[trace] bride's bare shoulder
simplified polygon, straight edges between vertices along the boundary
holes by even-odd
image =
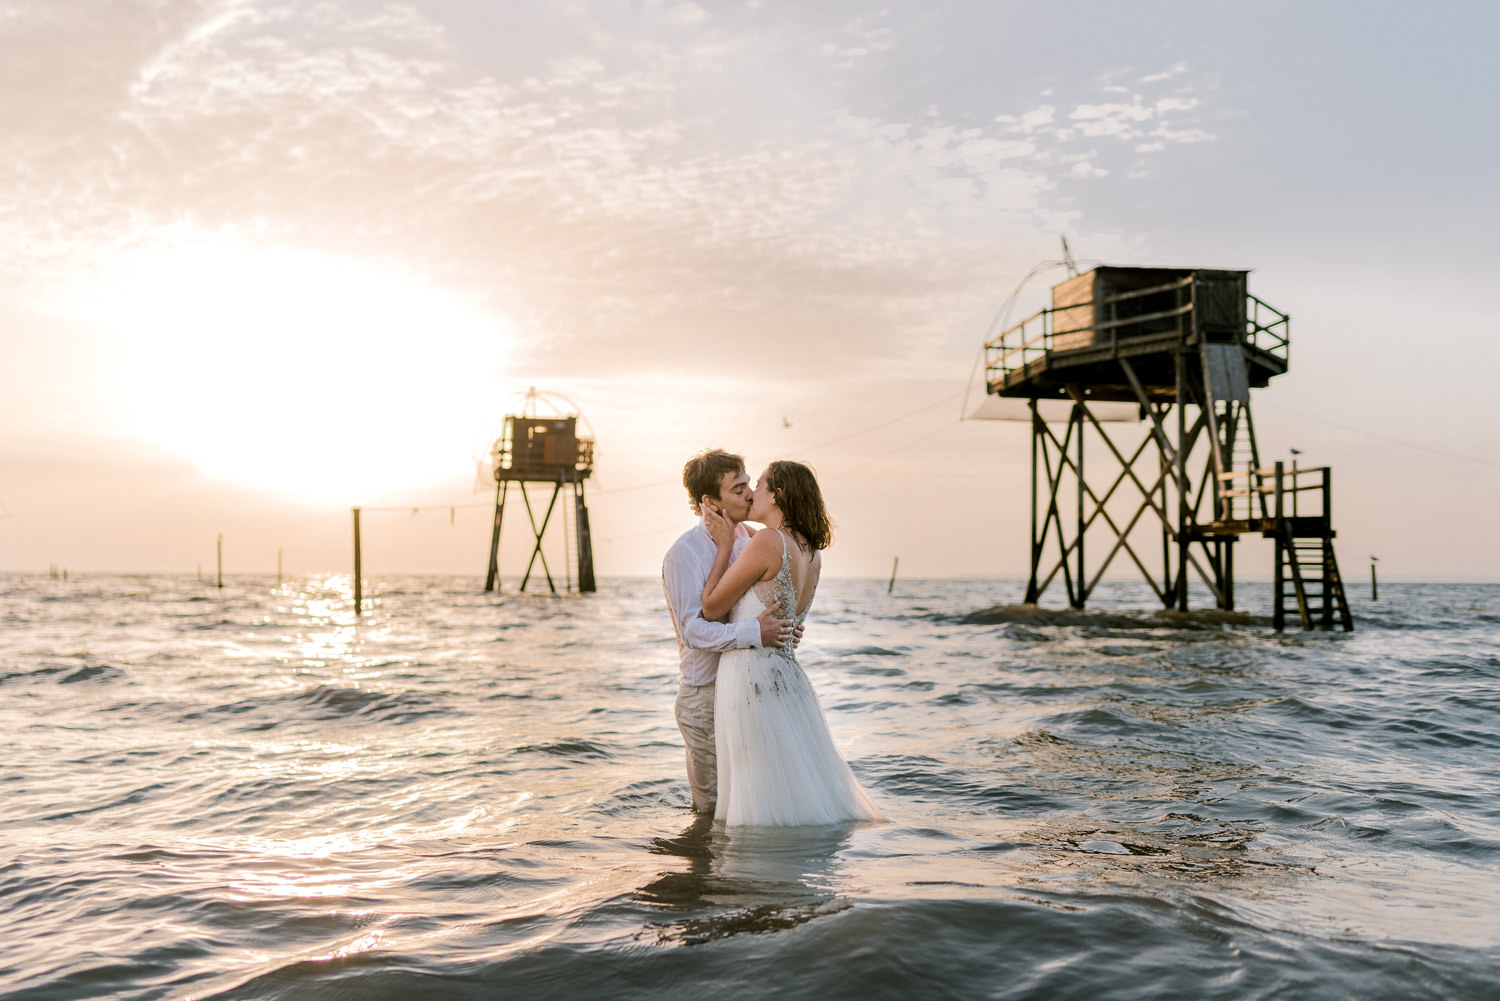
[[[751,555],[754,560],[769,562],[773,560],[779,564],[781,551],[781,546],[778,533],[763,530],[756,533],[745,546],[741,558],[745,555]]]

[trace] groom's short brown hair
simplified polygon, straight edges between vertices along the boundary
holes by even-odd
[[[720,498],[720,484],[725,474],[742,472],[745,468],[743,457],[720,449],[710,449],[696,454],[684,464],[683,483],[687,491],[693,510],[697,513],[699,499],[706,494],[716,499]]]

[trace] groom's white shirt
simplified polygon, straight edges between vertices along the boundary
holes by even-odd
[[[752,619],[731,623],[710,622],[702,615],[702,591],[713,565],[717,549],[702,521],[676,540],[666,553],[662,567],[663,584],[679,645],[682,681],[697,686],[715,683],[720,653],[726,650],[761,646],[759,620]],[[750,537],[744,528],[738,525],[731,559],[736,558]]]

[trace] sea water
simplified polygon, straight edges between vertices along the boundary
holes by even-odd
[[[1240,584],[1245,613],[1152,614],[1144,586],[1106,583],[1087,611],[1020,609],[1014,581],[824,581],[800,653],[841,748],[889,818],[885,823],[782,830],[730,830],[693,819],[675,720],[676,649],[657,579],[607,579],[595,595],[485,594],[473,578],[391,577],[366,582],[364,615],[355,616],[348,577],[230,578],[220,590],[188,577],[6,575],[0,587],[0,998],[318,999],[776,997],[780,998],[1441,999],[1500,997],[1500,739],[1500,585],[1384,584],[1378,604],[1354,595],[1355,632],[1272,631],[1265,585]]]

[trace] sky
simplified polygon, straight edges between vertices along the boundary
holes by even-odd
[[[0,0],[0,569],[212,573],[221,542],[226,573],[348,572],[352,506],[362,506],[365,572],[484,573],[494,490],[481,463],[501,423],[533,386],[581,417],[598,442],[588,499],[600,575],[656,574],[665,547],[692,522],[679,481],[683,460],[706,446],[744,453],[754,476],[771,458],[799,458],[816,468],[838,530],[825,574],[959,576],[1019,578],[1027,574],[1029,434],[1025,425],[963,419],[985,395],[975,362],[1008,300],[1012,322],[1045,305],[1064,237],[1080,264],[1249,268],[1251,292],[1293,317],[1289,372],[1251,397],[1262,456],[1333,467],[1339,557],[1352,577],[1377,553],[1390,579],[1500,579],[1500,409],[1492,384],[1500,355],[1491,291],[1497,255],[1496,6],[1478,2],[842,2],[263,2],[259,0]],[[521,570],[534,540],[509,507],[501,554],[502,581]],[[1269,576],[1270,545],[1247,539],[1237,560],[1242,577]]]

